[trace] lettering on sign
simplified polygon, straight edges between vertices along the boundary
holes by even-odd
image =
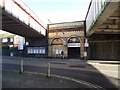
[[[80,47],[80,43],[68,43],[68,47]]]

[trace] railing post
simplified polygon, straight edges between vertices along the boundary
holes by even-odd
[[[40,25],[40,32],[41,34],[41,29],[42,29]]]
[[[30,14],[28,14],[28,24],[30,27]]]
[[[5,0],[2,0],[2,8],[5,9]]]

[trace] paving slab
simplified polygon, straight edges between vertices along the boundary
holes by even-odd
[[[64,79],[56,77],[52,77],[48,78],[46,76],[38,74],[34,74],[28,73],[19,74],[19,72],[11,71],[3,71],[2,76],[2,88],[87,88],[89,87],[82,84],[69,80]]]

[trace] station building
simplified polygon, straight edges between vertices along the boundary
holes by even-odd
[[[68,22],[62,23],[48,24],[48,45],[49,43],[48,48],[48,56],[50,57],[63,58],[61,57],[68,58],[82,58],[80,59],[84,58],[84,32],[85,28],[84,21],[78,21],[74,22]],[[63,55],[60,53],[63,52]]]

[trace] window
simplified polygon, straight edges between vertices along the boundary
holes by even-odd
[[[38,53],[38,49],[36,49],[36,53]]]
[[[28,54],[32,53],[31,52],[31,49],[28,49]]]
[[[28,47],[27,50],[28,54],[45,54],[45,47]]]
[[[39,53],[41,53],[41,49],[39,49]]]
[[[45,54],[45,49],[43,49],[43,54]]]
[[[10,38],[10,42],[13,42],[14,39],[12,38]]]
[[[52,41],[52,45],[63,45],[63,42],[61,38],[56,38]]]
[[[29,42],[26,42],[26,46],[30,45],[29,44]]]
[[[2,38],[2,41],[3,43],[8,42],[8,38]]]
[[[55,54],[62,54],[60,53],[64,50],[60,49],[56,49],[55,52]]]
[[[73,37],[69,39],[68,42],[69,43],[80,43],[80,41],[78,37]]]

